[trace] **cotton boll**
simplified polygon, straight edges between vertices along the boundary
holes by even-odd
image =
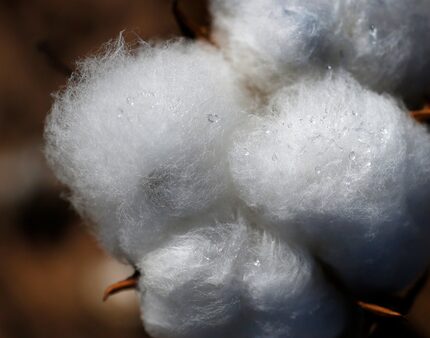
[[[336,2],[337,8],[336,16],[339,21],[333,39],[332,58],[340,57],[340,64],[353,73],[360,82],[378,91],[393,91],[398,92],[404,96],[422,96],[430,84],[428,78],[430,64],[428,57],[430,50],[428,42],[430,38],[430,3],[425,0],[376,0],[366,1],[340,0]]]
[[[128,50],[121,39],[103,55],[85,60],[65,90],[57,95],[46,128],[46,154],[56,174],[72,191],[71,199],[77,208],[99,226],[96,232],[102,243],[114,253],[133,261],[140,259],[141,255],[157,246],[195,213],[203,213],[221,200],[228,200],[229,186],[224,153],[232,130],[240,121],[243,96],[235,84],[234,77],[222,56],[212,47],[202,44],[193,44],[181,41],[155,45],[143,44],[134,52]]]
[[[253,317],[256,327],[254,337],[305,337],[310,338],[339,337],[345,325],[346,319],[346,310],[334,289],[324,279],[320,271],[309,256],[300,250],[293,249],[267,233],[255,233],[249,241],[244,268],[243,281],[246,286],[246,300],[251,310],[249,316]]]
[[[214,38],[231,60],[249,87],[256,88],[264,93],[269,93],[284,83],[290,83],[307,71],[316,70],[310,63],[319,62],[317,57],[325,49],[327,32],[332,23],[332,17],[330,11],[330,1],[298,1],[294,0],[286,1],[271,0],[265,1],[238,1],[211,0],[211,6],[214,22]]]
[[[430,3],[426,0],[381,0],[359,1],[354,0],[318,1],[277,0],[255,1],[242,1],[211,0],[211,8],[214,19],[214,39],[231,59],[249,87],[256,88],[266,94],[271,92],[284,85],[290,84],[303,75],[323,73],[328,69],[342,68],[352,73],[363,85],[380,92],[393,92],[409,99],[422,99],[423,95],[430,87],[430,64],[428,56],[430,52]]]
[[[391,99],[366,90],[348,76],[339,73],[322,81],[304,80],[280,92],[273,100],[264,117],[255,117],[238,135],[230,154],[231,169],[239,194],[257,217],[261,217],[282,235],[305,243],[338,273],[347,285],[357,292],[392,291],[405,287],[424,269],[429,260],[427,245],[430,219],[422,207],[429,197],[430,137],[423,127],[417,124]]]
[[[215,226],[199,226],[198,229],[176,237],[164,247],[154,251],[145,256],[139,267],[143,273],[140,284],[142,292],[142,317],[146,329],[152,336],[165,338],[174,337],[194,338],[209,337],[241,337],[241,328],[247,328],[243,323],[236,323],[241,310],[241,287],[237,279],[235,263],[247,237],[247,228],[241,224],[228,224]]]
[[[256,231],[247,226],[242,219],[235,223],[211,225],[207,227],[202,226],[174,239],[165,246],[146,255],[139,266],[143,274],[140,283],[142,294],[142,318],[149,333],[155,337],[223,337],[227,338],[300,337],[337,337],[344,327],[346,313],[341,300],[334,290],[325,282],[320,272],[305,253],[292,249],[267,233]]]

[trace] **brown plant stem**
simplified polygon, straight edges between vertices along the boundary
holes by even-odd
[[[423,109],[411,112],[412,117],[416,119],[417,121],[422,122],[430,122],[430,105],[426,105]]]
[[[134,289],[137,289],[140,276],[140,272],[136,270],[133,275],[132,275],[124,280],[115,283],[111,285],[107,288],[106,289],[103,296],[103,300],[104,302],[113,295],[123,291]]]

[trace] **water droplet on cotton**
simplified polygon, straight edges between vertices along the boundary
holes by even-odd
[[[328,71],[332,71],[333,69],[331,65],[327,65],[327,67],[326,67]]]
[[[351,161],[355,161],[356,159],[356,154],[353,150],[351,153],[350,151],[349,158]]]
[[[207,118],[210,123],[215,123],[219,122],[220,119],[218,115],[216,114],[209,114],[208,113]]]
[[[377,39],[378,31],[375,25],[371,24],[369,27],[369,34],[372,40],[372,43],[375,44]]]
[[[146,91],[146,90],[142,92],[141,95],[141,96],[148,97],[155,97],[155,96],[154,92],[150,91]]]
[[[321,168],[319,167],[315,167],[315,173],[318,175],[322,174],[321,173]]]
[[[245,151],[244,154],[245,156],[249,156],[250,154],[250,152],[246,149],[243,150]]]
[[[388,139],[388,135],[389,133],[387,129],[386,128],[382,128],[380,131],[380,140],[382,141],[386,141]]]
[[[133,106],[135,105],[134,99],[131,97],[127,97],[127,98],[126,100],[128,105]]]
[[[253,264],[255,264],[253,265],[257,267],[261,266],[261,263],[259,259],[258,259],[256,260],[255,260]]]

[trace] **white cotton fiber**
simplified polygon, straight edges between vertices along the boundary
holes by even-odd
[[[199,338],[203,337],[244,338],[288,338],[337,337],[344,327],[345,321],[345,309],[337,294],[324,280],[320,272],[313,264],[310,257],[299,251],[293,250],[268,234],[247,228],[243,221],[231,224],[217,224],[206,226],[177,237],[165,246],[148,254],[139,266],[143,274],[140,284],[142,295],[142,317],[148,332],[155,337],[175,337]]]
[[[245,79],[248,86],[255,87],[267,93],[284,84],[290,83],[303,74],[339,67],[343,67],[353,74],[361,83],[378,91],[395,91],[406,97],[419,97],[430,85],[429,75],[430,63],[428,56],[430,52],[430,2],[426,0],[371,0],[367,1],[347,0],[313,0],[309,1],[289,0],[235,0],[211,0],[211,8],[214,19],[214,38],[232,61]]]
[[[430,218],[424,205],[430,198],[430,137],[424,127],[416,123],[393,100],[365,89],[347,75],[337,74],[318,82],[313,79],[303,80],[279,92],[273,99],[264,116],[255,117],[236,134],[237,139],[230,153],[230,167],[239,194],[254,214],[254,218],[260,218],[285,238],[307,243],[314,252],[334,269],[348,286],[358,292],[398,290],[411,282],[425,267],[429,260],[428,249]]]
[[[209,337],[233,337],[235,320],[239,315],[241,308],[240,300],[241,292],[240,284],[236,277],[236,268],[235,263],[246,238],[246,230],[243,226],[228,225],[216,227],[203,227],[199,230],[191,231],[174,239],[165,246],[146,255],[139,266],[143,274],[140,285],[142,293],[142,317],[147,331],[154,337],[161,337],[165,338],[174,337],[194,338]]]
[[[249,337],[300,338],[310,338],[339,337],[346,322],[347,312],[334,288],[327,283],[320,270],[314,263],[312,258],[302,251],[289,246],[267,232],[255,232],[250,235],[244,255],[242,280],[245,290],[243,302],[249,307],[249,311],[244,314],[245,318],[249,316],[255,323],[255,329],[252,329],[256,334]]]
[[[373,0],[367,1],[345,0],[337,0],[335,14],[337,21],[330,58],[336,62],[336,54],[340,64],[354,74],[359,81],[377,91],[393,91],[398,92],[404,96],[415,98],[423,95],[426,89],[430,87],[430,60],[428,56],[430,52],[430,2],[426,0]]]
[[[258,89],[266,93],[271,91],[282,83],[290,83],[302,74],[309,70],[310,66],[324,48],[326,43],[326,36],[332,20],[327,10],[331,1],[304,1],[294,0],[284,1],[274,0],[260,1],[238,0],[234,1],[218,0],[211,0],[211,9],[213,16],[213,34],[216,41],[226,53],[249,87]]]
[[[240,122],[243,97],[235,85],[233,75],[220,53],[210,46],[179,41],[156,45],[143,44],[134,52],[128,50],[121,39],[101,55],[84,61],[66,89],[57,95],[46,128],[46,154],[56,174],[71,190],[73,203],[80,211],[98,225],[97,234],[103,244],[112,252],[133,262],[139,259],[143,253],[159,246],[165,238],[178,231],[193,215],[205,213],[220,201],[228,201],[229,187],[225,155],[232,129]]]

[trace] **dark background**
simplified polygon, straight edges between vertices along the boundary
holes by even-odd
[[[116,37],[124,29],[127,40],[167,38],[180,35],[168,0],[0,0],[0,338],[84,338],[145,337],[139,316],[137,296],[135,292],[122,293],[102,304],[101,298],[105,287],[111,283],[128,276],[132,271],[103,253],[82,222],[60,195],[63,190],[45,165],[42,152],[44,120],[52,102],[50,94],[65,85],[70,71],[74,69],[76,61],[98,50],[101,44]],[[412,312],[410,321],[414,327],[430,337],[430,285],[421,294]],[[181,6],[189,18],[197,24],[206,24],[205,2],[201,0],[182,0]]]

